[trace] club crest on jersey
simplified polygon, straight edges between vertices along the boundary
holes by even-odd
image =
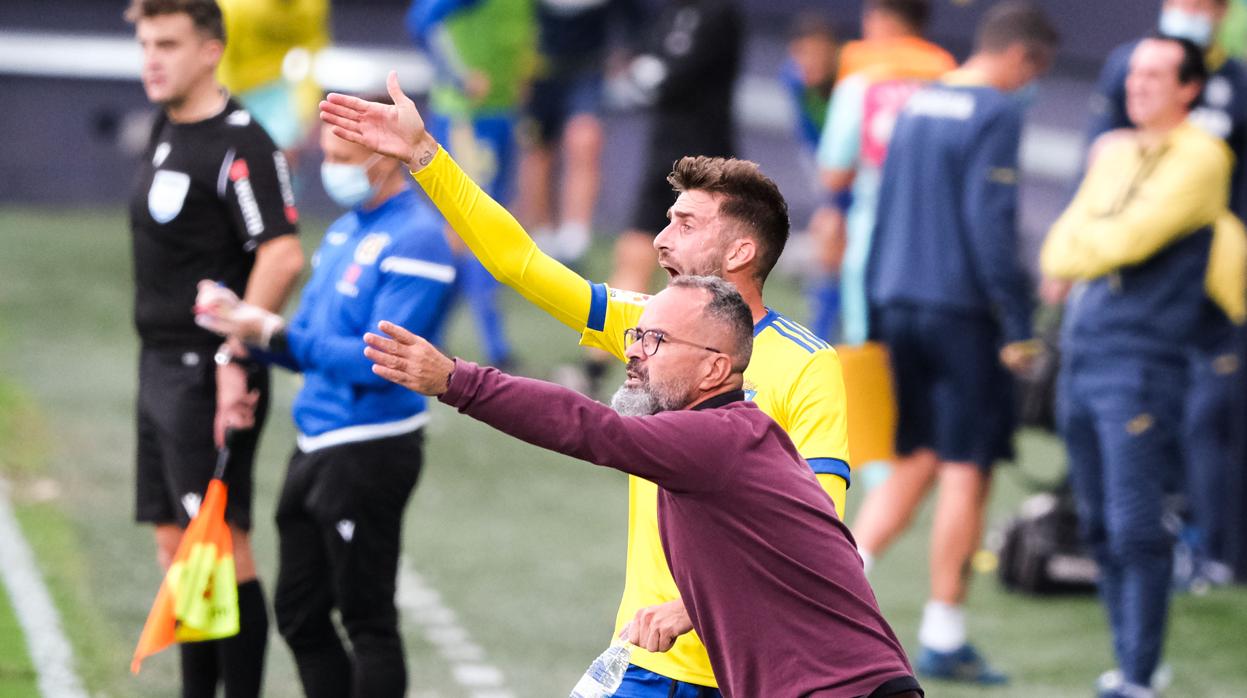
[[[751,381],[746,380],[743,386],[743,390],[746,401],[752,401],[755,399],[757,392],[757,386]]]
[[[174,219],[181,212],[190,184],[190,176],[185,173],[163,170],[157,170],[154,175],[148,196],[148,206],[150,215],[158,224],[165,224]]]
[[[354,263],[361,265],[371,265],[375,263],[386,245],[388,245],[391,239],[387,233],[370,233],[356,246],[354,254]]]

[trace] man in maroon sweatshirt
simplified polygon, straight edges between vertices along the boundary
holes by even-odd
[[[923,695],[899,642],[878,609],[850,534],[784,430],[744,398],[741,377],[752,353],[752,315],[733,285],[719,278],[682,276],[647,304],[639,327],[628,330],[628,378],[607,407],[558,385],[516,377],[444,356],[426,341],[388,322],[380,327],[390,338],[366,334],[367,352],[378,375],[439,400],[504,432],[541,447],[649,479],[660,487],[658,506],[661,537],[668,561],[693,625],[705,643],[724,695],[737,698],[848,698],[917,697]]]

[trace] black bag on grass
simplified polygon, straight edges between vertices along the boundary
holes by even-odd
[[[1053,491],[1038,493],[1024,500],[1017,515],[1008,522],[1003,532],[1003,540],[999,554],[999,573],[1002,584],[1009,590],[1038,595],[1094,593],[1098,573],[1096,563],[1079,539],[1077,516],[1072,495],[1067,485]]]

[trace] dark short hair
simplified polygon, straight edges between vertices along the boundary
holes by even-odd
[[[753,343],[753,324],[751,311],[736,287],[730,282],[719,277],[709,276],[682,276],[673,278],[668,288],[689,288],[702,290],[708,293],[709,297],[703,310],[703,316],[727,329],[734,345],[726,349],[733,358],[733,370],[742,373],[750,361]]]
[[[677,161],[667,179],[677,192],[702,191],[723,196],[719,212],[742,226],[759,247],[754,275],[763,282],[782,254],[789,235],[789,221],[787,204],[774,181],[764,175],[756,163],[733,158],[719,158],[700,156],[686,156]]]
[[[1061,41],[1059,33],[1046,13],[1037,6],[1024,0],[1009,0],[999,3],[988,10],[979,23],[976,39],[977,50],[989,52],[1001,52],[1016,44],[1023,44],[1030,55],[1037,59],[1049,55]]]
[[[226,38],[222,13],[215,0],[132,0],[124,15],[125,20],[131,23],[136,23],[141,19],[165,15],[184,14],[189,16],[196,30],[207,38],[225,42]]]
[[[832,43],[837,42],[837,35],[834,27],[824,14],[808,10],[798,13],[790,25],[788,35],[789,41],[810,38],[820,38]]]
[[[1178,44],[1184,53],[1178,68],[1178,82],[1184,86],[1196,82],[1202,85],[1207,82],[1209,75],[1203,50],[1197,45],[1188,39],[1157,33],[1147,37],[1152,40],[1170,42]]]
[[[923,32],[930,18],[931,6],[929,0],[868,0],[866,7],[868,11],[872,10],[884,12],[893,16],[917,33]]]

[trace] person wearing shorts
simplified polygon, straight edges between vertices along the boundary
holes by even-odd
[[[165,568],[171,563],[185,527],[197,511],[228,429],[238,430],[225,477],[231,491],[226,515],[234,541],[241,633],[226,640],[181,644],[183,696],[213,696],[222,680],[230,697],[260,695],[268,628],[267,613],[250,546],[253,459],[267,404],[268,374],[248,361],[243,346],[222,341],[195,323],[193,311],[198,280],[208,278],[272,312],[281,310],[303,265],[287,161],[258,123],[224,91],[213,75],[225,46],[222,13],[212,0],[135,0],[126,15],[135,25],[142,56],[142,80],[149,100],[160,107],[139,170],[130,206],[135,288],[135,324],[140,340],[137,435],[136,519],[154,525],[159,559]]]
[[[1010,381],[1001,363],[1018,372],[1026,369],[1031,359],[1032,285],[1018,255],[1017,201],[1018,159],[1024,104],[1012,94],[1047,70],[1058,36],[1044,13],[1029,3],[1010,1],[993,6],[979,25],[976,51],[961,68],[911,95],[897,121],[882,174],[877,224],[866,275],[874,338],[889,347],[898,407],[896,450],[900,456],[887,480],[869,493],[852,528],[867,567],[909,523],[918,505],[938,480],[939,490],[931,536],[931,588],[919,632],[921,651],[915,668],[925,676],[983,684],[1003,684],[1007,677],[989,666],[968,641],[963,605],[968,589],[965,571],[980,542],[993,462],[1008,456],[1013,427]]]

